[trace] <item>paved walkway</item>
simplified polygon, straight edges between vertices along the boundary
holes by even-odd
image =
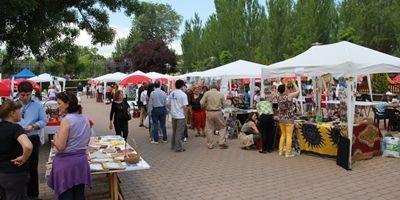
[[[290,158],[279,157],[277,152],[270,154],[261,154],[256,151],[245,151],[240,149],[237,140],[228,140],[229,149],[225,150],[216,149],[210,150],[206,148],[205,138],[195,138],[191,131],[189,141],[185,144],[186,152],[178,153],[170,151],[170,143],[154,145],[149,143],[147,129],[138,127],[138,118],[130,121],[130,138],[135,138],[137,150],[151,166],[151,170],[124,173],[120,174],[122,190],[126,199],[249,199],[336,199],[340,200],[347,199],[400,199],[400,159],[376,157],[371,160],[356,162],[352,171],[347,171],[337,166],[335,160],[307,155]],[[113,130],[108,130],[109,106],[84,99],[83,105],[85,114],[95,121],[95,128],[98,135],[114,134]],[[87,191],[87,199],[107,199],[108,185],[105,176],[95,176],[93,189]],[[49,148],[48,143],[41,148],[40,164],[41,190],[40,197],[44,199],[52,199],[52,191],[48,188],[44,178],[45,163],[47,159]],[[167,133],[171,134],[170,125]]]

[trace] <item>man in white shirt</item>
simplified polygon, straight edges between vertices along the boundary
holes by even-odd
[[[185,84],[183,80],[177,80],[175,83],[175,90],[171,92],[171,93],[168,99],[169,99],[169,104],[171,108],[170,112],[172,117],[173,133],[171,145],[171,149],[176,151],[174,152],[181,152],[185,151],[182,144],[182,137],[184,133],[186,125],[186,118],[185,114],[186,112],[186,108],[188,104],[188,99],[186,93],[182,91],[182,89]]]
[[[144,121],[147,115],[147,103],[148,99],[147,92],[147,84],[146,84],[144,85],[143,86],[143,91],[141,91],[140,98],[139,96],[140,100],[140,101],[142,104],[140,107],[141,111],[140,115],[140,119],[141,125],[143,125],[143,121]]]

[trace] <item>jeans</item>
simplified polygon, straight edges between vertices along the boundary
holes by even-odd
[[[165,107],[156,107],[151,111],[153,123],[153,133],[154,141],[157,142],[158,142],[159,138],[158,132],[159,124],[159,122],[162,130],[163,137],[163,141],[167,141],[166,122],[166,111]]]

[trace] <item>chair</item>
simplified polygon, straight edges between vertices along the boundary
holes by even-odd
[[[386,125],[386,120],[389,119],[387,114],[385,110],[385,113],[383,114],[377,114],[379,113],[377,109],[375,107],[371,108],[373,109],[374,115],[374,124],[378,124],[377,125],[379,129],[380,121],[381,120],[383,120],[384,124],[384,128],[385,130],[387,126]]]
[[[389,118],[387,129],[388,133],[390,131],[394,131],[399,130],[399,121],[398,117],[400,113],[400,111],[399,111],[395,109],[387,109],[386,112],[387,110],[388,120]]]

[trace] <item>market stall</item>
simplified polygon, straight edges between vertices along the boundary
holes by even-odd
[[[292,58],[265,67],[262,71],[263,79],[274,77],[286,77],[295,74],[298,76],[306,76],[312,78],[318,83],[323,82],[324,76],[338,77],[341,80],[339,85],[340,89],[340,105],[341,109],[347,113],[341,114],[340,118],[341,122],[341,135],[349,139],[349,145],[354,143],[354,130],[353,132],[356,101],[355,102],[356,82],[357,76],[364,76],[377,73],[381,73],[400,72],[400,58],[389,55],[345,41],[327,45],[314,46],[301,54]],[[352,146],[350,145],[348,153],[349,166],[345,167],[351,170],[352,152]],[[317,100],[322,98],[320,92],[316,97]],[[320,106],[321,99],[316,103]],[[316,114],[321,116],[321,113]]]
[[[38,83],[49,82],[51,86],[52,85],[55,85],[59,87],[60,87],[61,90],[59,91],[65,91],[66,81],[66,79],[65,78],[53,76],[47,73],[46,73],[27,79],[29,80]],[[60,82],[62,82],[62,89],[60,84]]]
[[[109,191],[111,200],[120,200],[124,199],[123,196],[118,178],[118,173],[150,169],[150,165],[120,136],[109,135],[111,136],[91,137],[88,150],[88,158],[92,175],[96,175],[107,174],[108,176],[110,189]],[[57,149],[52,146],[46,166],[46,178],[50,175],[52,168],[52,162],[57,153]]]

